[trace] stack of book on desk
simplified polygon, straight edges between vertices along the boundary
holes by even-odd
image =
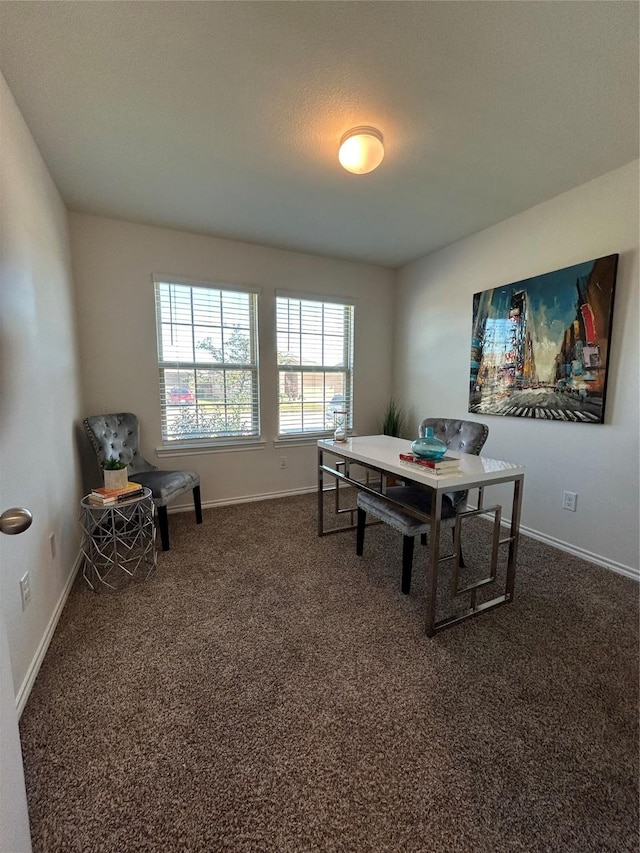
[[[88,497],[89,503],[98,506],[104,506],[116,504],[136,498],[141,497],[144,493],[144,488],[139,484],[131,481],[125,486],[118,489],[107,489],[103,487],[99,488],[93,490]]]
[[[446,455],[437,460],[432,460],[420,457],[412,453],[399,453],[400,463],[403,467],[409,467],[422,469],[432,474],[450,476],[459,473],[460,469],[460,461],[458,458]]]

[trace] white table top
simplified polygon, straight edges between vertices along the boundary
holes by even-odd
[[[452,475],[437,475],[413,465],[410,470],[400,462],[399,453],[411,453],[411,441],[386,435],[353,436],[344,442],[336,442],[332,439],[318,440],[318,447],[325,451],[331,452],[355,462],[373,466],[399,477],[422,483],[431,487],[448,491],[459,490],[479,484],[509,480],[524,475],[525,468],[516,464],[480,456],[447,450],[447,455],[454,456],[460,459],[460,472]]]

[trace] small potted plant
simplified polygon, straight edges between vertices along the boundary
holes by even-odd
[[[404,408],[392,397],[389,401],[385,410],[381,428],[383,434],[400,438],[404,428],[405,420],[405,413]],[[400,481],[392,475],[387,475],[387,485],[392,486],[397,485]]]
[[[118,458],[109,458],[103,461],[102,465],[104,477],[104,486],[108,489],[118,489],[126,487],[128,480],[128,476],[127,465]]]
[[[383,421],[381,427],[383,434],[397,437],[401,437],[402,432],[404,428],[405,414],[403,407],[397,401],[392,398],[388,403],[384,415]]]

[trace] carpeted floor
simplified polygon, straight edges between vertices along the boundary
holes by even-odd
[[[638,588],[635,582],[522,537],[515,602],[428,638],[424,635],[424,549],[417,547],[411,596],[400,594],[401,536],[382,524],[367,530],[364,558],[355,557],[355,533],[317,538],[314,494],[204,511],[204,524],[196,526],[191,515],[171,516],[172,551],[160,554],[156,577],[116,595],[95,595],[78,577],[24,712],[21,727],[34,853],[267,853],[400,851],[408,853],[535,851],[638,851]],[[465,555],[473,568],[487,524],[478,520],[465,542]]]

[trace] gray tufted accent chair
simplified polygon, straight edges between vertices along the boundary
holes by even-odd
[[[169,550],[169,538],[167,504],[188,491],[193,492],[196,520],[198,524],[202,523],[200,487],[200,478],[198,474],[189,470],[173,471],[160,470],[151,464],[139,453],[139,425],[137,417],[131,413],[115,413],[87,417],[83,422],[86,433],[100,463],[109,458],[117,458],[127,464],[129,478],[151,490],[154,503],[157,509],[161,540],[163,550]]]
[[[403,534],[403,555],[401,588],[403,593],[409,594],[410,590],[415,536],[420,535],[422,544],[426,545],[430,525],[419,521],[388,502],[383,498],[364,492],[359,492],[357,499],[357,525],[356,552],[359,557],[363,555],[366,518],[368,513],[389,525]],[[487,439],[489,430],[485,424],[476,422],[441,418],[425,418],[419,425],[419,436],[424,437],[427,428],[433,428],[434,436],[445,442],[450,450],[479,455]],[[414,484],[388,488],[386,493],[390,497],[427,514],[431,512],[431,492]],[[440,526],[454,528],[456,515],[466,509],[467,490],[447,493],[443,496]],[[464,566],[462,552],[459,563]]]

